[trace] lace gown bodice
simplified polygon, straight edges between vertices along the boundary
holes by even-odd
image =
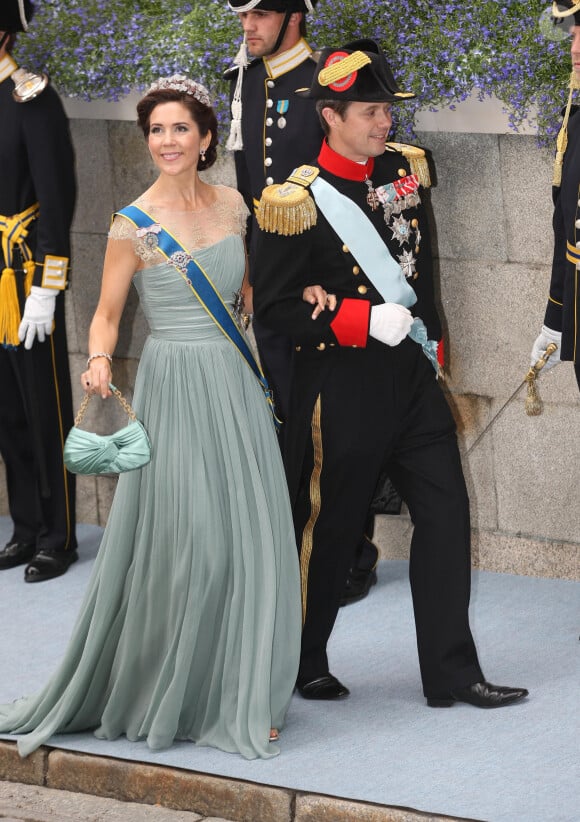
[[[156,226],[161,225],[170,232],[199,264],[211,280],[227,305],[232,307],[235,292],[240,288],[245,270],[244,234],[248,211],[239,193],[223,186],[215,186],[216,199],[209,207],[195,211],[173,211],[155,206],[143,197],[133,203],[152,217],[150,230],[136,229],[132,223],[120,215],[115,216],[109,235],[110,239],[131,242],[140,267],[135,273],[134,283],[153,338],[176,341],[203,342],[224,336],[197,299],[184,277],[161,253],[156,246]]]

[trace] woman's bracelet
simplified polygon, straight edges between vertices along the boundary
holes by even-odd
[[[99,352],[90,355],[87,360],[86,367],[89,368],[90,364],[94,359],[101,358],[106,358],[111,366],[112,364],[112,356],[105,352]]]

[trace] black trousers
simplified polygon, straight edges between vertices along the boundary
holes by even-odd
[[[36,544],[36,550],[61,551],[75,548],[75,477],[66,471],[63,461],[64,440],[73,423],[72,399],[64,311],[64,295],[58,294],[56,303],[54,332],[41,343],[36,340],[29,352],[21,345],[15,349],[0,348],[0,452],[5,463],[9,508],[13,524],[12,541]]]
[[[326,375],[314,411],[299,495],[294,510],[296,532],[300,553],[304,621],[299,679],[309,680],[329,671],[326,646],[336,618],[344,580],[359,539],[380,469],[386,469],[409,509],[414,527],[410,560],[410,577],[423,688],[426,696],[444,695],[450,688],[468,685],[483,679],[467,616],[470,596],[470,528],[469,505],[452,416],[433,369],[419,347],[408,339],[393,349],[381,345],[371,350],[341,349],[336,364]]]

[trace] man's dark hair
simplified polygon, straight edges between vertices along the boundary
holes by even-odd
[[[346,112],[352,101],[330,100],[316,100],[316,110],[323,130],[325,135],[328,136],[330,132],[329,126],[322,114],[322,110],[325,108],[330,108],[333,110],[344,120]]]

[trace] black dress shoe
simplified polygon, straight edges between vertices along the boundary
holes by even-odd
[[[464,702],[481,708],[492,708],[501,707],[518,701],[529,695],[526,688],[514,688],[494,685],[486,681],[482,681],[466,687],[454,689],[447,697],[439,698],[427,698],[427,704],[431,707],[450,707],[456,702]]]
[[[36,549],[35,544],[14,542],[6,544],[0,552],[0,569],[8,569],[29,562],[32,558]]]
[[[377,580],[376,569],[366,570],[354,568],[349,570],[349,573],[340,603],[341,607],[364,599],[368,594],[372,586],[376,584]]]
[[[78,560],[78,555],[76,550],[68,550],[55,552],[39,551],[32,559],[26,568],[24,578],[26,582],[38,582],[48,580],[63,575],[73,563]]]
[[[347,697],[351,692],[340,681],[330,674],[326,674],[313,680],[305,682],[297,681],[297,689],[303,698],[315,700],[333,700]]]

